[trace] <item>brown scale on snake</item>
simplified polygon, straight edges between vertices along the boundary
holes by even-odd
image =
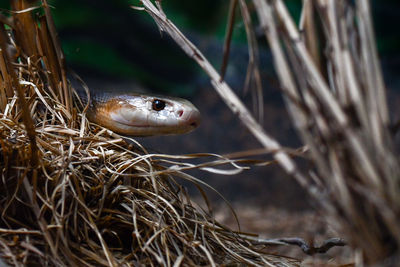
[[[90,121],[100,125],[120,134],[132,136],[150,136],[159,135],[182,134],[187,133],[195,129],[200,123],[200,113],[196,107],[189,101],[181,98],[151,95],[150,94],[128,93],[96,92],[90,91],[90,98],[84,90],[75,87],[77,90],[78,94],[85,105],[89,101],[87,112],[87,116]]]

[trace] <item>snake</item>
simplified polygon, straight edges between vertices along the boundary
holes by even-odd
[[[83,104],[87,106],[86,115],[89,121],[109,129],[118,134],[130,136],[152,136],[182,134],[190,132],[200,125],[201,118],[199,110],[188,100],[176,97],[164,96],[140,93],[123,93],[115,91],[86,90],[81,86],[73,86]]]
[[[149,136],[179,134],[187,133],[195,129],[200,123],[201,118],[199,110],[188,100],[180,98],[137,93],[128,93],[97,91],[89,89],[79,76],[73,70],[67,69],[67,78],[69,83],[85,106],[86,114],[89,121],[109,129],[116,133],[131,136]],[[11,44],[6,47],[11,59],[12,58],[16,59],[18,50]]]

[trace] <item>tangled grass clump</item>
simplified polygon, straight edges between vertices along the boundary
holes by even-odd
[[[0,166],[1,170],[0,195],[0,255],[7,263],[17,266],[29,265],[54,266],[131,266],[139,264],[154,266],[194,266],[226,263],[267,264],[274,266],[287,262],[287,266],[295,266],[296,261],[262,254],[243,236],[220,225],[205,211],[192,203],[185,190],[174,178],[179,176],[192,179],[177,168],[181,163],[174,163],[170,155],[150,155],[133,139],[122,138],[106,129],[89,123],[85,116],[85,109],[73,95],[73,90],[67,80],[63,53],[60,47],[46,0],[35,6],[29,0],[12,1],[13,15],[4,21],[11,30],[7,31],[2,23],[0,29],[0,69],[1,73],[0,126]],[[161,158],[170,158],[169,163],[175,164],[174,168],[167,168]]]

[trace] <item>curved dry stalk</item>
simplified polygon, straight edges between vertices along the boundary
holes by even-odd
[[[274,156],[284,170],[294,177],[301,184],[306,188],[310,188],[310,191],[315,192],[314,186],[310,184],[302,172],[297,168],[295,163],[281,148],[280,144],[266,133],[263,128],[259,125],[242,102],[236,95],[225,81],[222,81],[220,75],[203,55],[179,30],[165,15],[163,11],[157,8],[148,0],[141,0],[145,8],[145,9],[157,24],[160,30],[168,33],[185,52],[190,57],[197,62],[210,78],[212,84],[217,92],[229,107],[241,120],[252,133],[257,140],[266,148],[276,152]]]
[[[218,73],[201,53],[177,28],[166,16],[158,2],[156,7],[148,0],[142,0],[145,9],[154,19],[161,31],[167,32],[189,56],[195,60],[209,76],[212,84],[221,97],[266,149],[276,151],[275,158],[283,168],[314,196],[327,216],[336,222],[336,226],[350,236],[350,242],[363,250],[367,261],[374,262],[382,260],[389,255],[398,253],[400,241],[400,229],[397,223],[400,212],[400,166],[397,155],[393,147],[393,137],[388,130],[389,118],[384,84],[375,45],[369,2],[365,0],[351,1],[320,0],[314,1],[304,1],[300,28],[295,24],[283,0],[253,0],[259,21],[271,48],[274,58],[274,63],[293,121],[310,153],[313,165],[308,176],[302,173],[274,139],[267,135],[226,83],[222,81]],[[244,20],[248,19],[244,1],[240,1]],[[325,54],[317,50],[324,48]],[[388,238],[390,244],[382,242]],[[320,26],[321,32],[314,31]],[[320,62],[327,62],[325,67]]]
[[[320,42],[326,52],[324,56],[327,66],[318,66],[307,46],[307,40],[300,32],[282,0],[267,1],[253,0],[262,27],[273,51],[274,61],[283,90],[288,99],[290,113],[305,144],[311,153],[314,167],[310,172],[318,171],[314,175],[319,183],[329,194],[317,199],[323,211],[339,230],[347,234],[350,243],[362,249],[367,262],[379,262],[391,254],[397,255],[400,242],[400,228],[395,225],[400,213],[399,198],[400,189],[398,156],[393,147],[393,139],[388,130],[388,113],[384,87],[376,50],[368,1],[359,0],[354,6],[350,1],[319,0],[313,2],[320,20],[313,20],[314,27],[322,26],[322,35]],[[302,21],[309,19],[310,13],[305,2]],[[390,240],[390,245],[382,239]]]
[[[241,236],[246,234],[233,231],[216,222],[210,213],[192,202],[185,189],[177,182],[176,178],[188,179],[196,185],[210,207],[203,188],[206,184],[199,179],[185,174],[183,170],[198,168],[216,173],[231,174],[239,172],[246,168],[243,159],[234,159],[214,154],[203,154],[179,156],[148,153],[135,139],[122,137],[87,121],[84,107],[79,100],[68,102],[72,90],[63,79],[63,58],[51,20],[47,2],[43,1],[43,6],[21,9],[19,18],[26,23],[35,23],[25,29],[35,29],[33,36],[38,39],[33,46],[31,38],[10,40],[22,53],[17,56],[18,64],[12,64],[12,59],[0,61],[3,83],[10,86],[6,91],[11,94],[2,100],[0,119],[0,167],[3,171],[0,183],[0,249],[1,257],[10,264],[36,264],[56,266],[129,266],[133,264],[170,266],[179,264],[187,266],[214,265],[229,263],[249,263],[255,265],[265,263],[277,267],[276,257],[260,252]],[[29,114],[37,147],[37,168],[31,172],[32,179],[26,179],[27,174],[31,171],[30,132],[21,116],[24,110]],[[26,106],[22,106],[11,85],[14,81],[26,100]],[[39,19],[31,10],[44,9],[44,17]],[[194,158],[201,159],[201,163],[195,165],[189,161]],[[25,30],[19,27],[16,36],[23,36]],[[0,39],[3,49],[8,40]],[[298,262],[290,261],[290,266],[297,266]],[[16,77],[15,82],[11,77],[11,72]],[[286,258],[282,257],[281,262],[287,262]]]

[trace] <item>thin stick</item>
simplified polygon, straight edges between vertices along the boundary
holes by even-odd
[[[223,54],[223,60],[221,68],[221,80],[223,80],[225,75],[226,70],[228,63],[230,51],[230,46],[232,37],[234,20],[235,20],[235,16],[237,4],[237,0],[231,0],[230,2],[228,19],[227,26],[224,43]]]
[[[219,95],[233,112],[233,113],[237,115],[259,142],[266,148],[278,152],[274,153],[274,157],[288,174],[292,175],[304,188],[309,188],[311,192],[315,190],[314,186],[310,184],[306,177],[297,167],[295,163],[281,148],[280,144],[266,133],[263,128],[259,125],[242,102],[228,85],[226,82],[222,81],[220,75],[203,55],[179,30],[169,19],[165,16],[148,0],[141,0],[147,12],[154,19],[161,31],[166,31],[185,52],[190,57],[198,63],[201,68],[205,71],[210,78],[212,84]]]
[[[47,0],[43,0],[43,5],[48,28],[53,44],[54,48],[56,52],[60,70],[61,71],[62,91],[60,96],[63,96],[64,102],[63,103],[66,107],[69,114],[72,110],[72,99],[70,89],[69,91],[66,75],[65,62],[65,58],[58,36],[55,26],[53,18],[52,18],[49,6]]]
[[[239,0],[241,13],[245,27],[248,45],[249,59],[245,82],[244,91],[246,93],[250,86],[250,82],[254,80],[255,86],[253,93],[255,97],[254,105],[255,107],[255,111],[258,112],[258,119],[262,124],[264,117],[264,106],[263,91],[260,71],[259,68],[259,53],[257,41],[255,34],[253,30],[253,26],[251,20],[251,16],[245,1],[243,0]]]
[[[10,60],[8,54],[9,53],[3,53],[3,57],[4,57],[8,73],[11,77],[12,86],[16,89],[20,108],[21,108],[23,120],[25,125],[28,137],[30,141],[31,156],[30,159],[32,169],[36,168],[38,162],[37,149],[35,129],[33,122],[27,103],[25,99],[25,95],[22,89]],[[0,46],[2,51],[6,51],[6,44],[8,43],[8,39],[6,31],[4,25],[0,24]]]

